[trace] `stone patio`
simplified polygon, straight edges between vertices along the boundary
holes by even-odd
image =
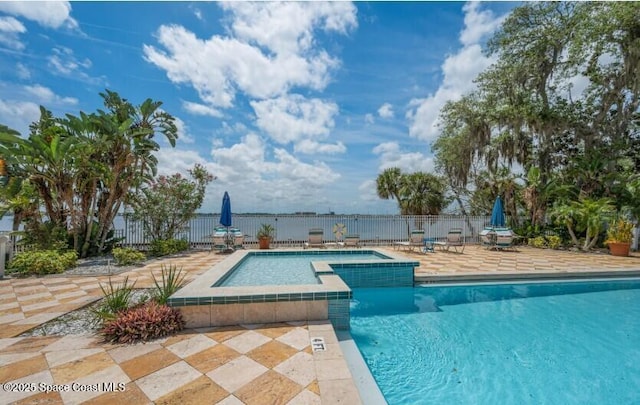
[[[68,336],[16,337],[23,332],[98,299],[102,296],[99,285],[109,280],[108,276],[48,276],[50,277],[0,280],[0,383],[24,383],[18,392],[6,392],[11,385],[3,385],[2,402],[21,403],[105,404],[117,402],[121,403],[196,404],[201,402],[227,404],[357,404],[360,400],[332,327],[326,322],[249,325],[192,330],[162,340],[136,345],[115,345],[101,342],[96,336]],[[605,254],[585,254],[576,252],[543,250],[523,247],[515,251],[489,251],[478,246],[467,246],[463,254],[442,252],[430,253],[402,252],[407,256],[421,261],[415,279],[427,282],[497,276],[512,278],[516,277],[584,274],[597,275],[603,271],[640,274],[640,255],[636,253],[626,259]],[[174,264],[185,269],[189,282],[227,256],[210,252],[194,252],[160,261],[111,277],[117,283],[128,276],[140,289],[152,286],[152,274],[159,276],[162,264]],[[312,352],[309,341],[313,337],[323,337],[328,349],[323,352]],[[68,392],[42,392],[42,388],[55,386],[70,387]]]

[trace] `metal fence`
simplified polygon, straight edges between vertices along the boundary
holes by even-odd
[[[334,233],[337,224],[342,224],[346,230],[345,234],[356,234],[360,236],[361,243],[368,246],[385,245],[398,241],[408,240],[411,229],[425,229],[425,236],[439,240],[445,239],[449,230],[453,228],[462,228],[466,243],[479,243],[478,233],[490,222],[490,216],[457,216],[453,215],[427,216],[377,215],[271,215],[238,214],[233,216],[233,227],[238,228],[245,236],[245,245],[251,246],[257,244],[256,234],[261,224],[271,224],[275,230],[275,237],[272,245],[278,247],[299,246],[308,240],[308,231],[312,228],[319,228],[323,230],[325,243],[339,239]],[[218,225],[219,214],[201,214],[191,220],[188,226],[176,235],[177,238],[188,240],[192,248],[208,248],[212,243],[211,236]],[[151,240],[144,232],[142,224],[120,215],[115,222],[116,236],[123,239],[120,245],[145,249]]]

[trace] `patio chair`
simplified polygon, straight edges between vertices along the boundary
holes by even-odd
[[[487,248],[492,248],[495,244],[494,235],[495,237],[495,231],[491,228],[485,228],[479,233],[481,244],[481,245]]]
[[[461,228],[452,228],[448,233],[445,241],[437,241],[433,242],[434,246],[439,248],[440,250],[448,252],[450,248],[453,248],[457,254],[458,250],[456,249],[461,248],[460,253],[463,253],[465,245],[463,233]]]
[[[227,249],[226,236],[227,231],[226,228],[216,228],[215,231],[211,237],[212,237],[212,249],[216,249],[220,251],[225,251],[223,250]]]
[[[422,247],[424,244],[424,230],[412,230],[409,241],[402,241],[394,243],[394,248],[400,249],[401,247],[411,251],[416,247]]]
[[[345,248],[355,247],[359,248],[360,246],[360,239],[359,235],[355,234],[349,234],[344,237],[344,241],[340,242],[340,246],[341,246]]]
[[[233,236],[233,248],[236,249],[244,249],[244,245],[243,245],[245,237],[245,235],[238,229],[236,228],[231,231]]]
[[[308,242],[305,242],[304,247],[305,249],[309,247],[315,247],[324,248],[325,246],[323,242],[323,229],[319,228],[313,228],[309,230]]]
[[[499,228],[495,230],[495,244],[493,247],[496,249],[504,250],[506,249],[517,250],[514,243],[518,236],[511,229],[505,228]]]

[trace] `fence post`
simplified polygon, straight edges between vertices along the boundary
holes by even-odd
[[[7,243],[9,239],[6,235],[0,235],[0,279],[4,278],[5,266],[6,253],[6,249]]]

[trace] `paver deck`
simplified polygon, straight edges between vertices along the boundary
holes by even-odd
[[[101,298],[100,284],[109,280],[107,276],[58,276],[50,277],[0,280],[0,383],[24,383],[3,385],[0,403],[40,403],[85,404],[120,403],[144,404],[203,403],[238,404],[310,404],[359,403],[359,398],[331,326],[328,322],[309,323],[304,322],[263,325],[246,325],[185,331],[175,336],[145,344],[119,345],[104,343],[96,336],[68,336],[16,337],[23,332]],[[417,251],[404,253],[421,262],[415,274],[418,280],[433,280],[482,275],[539,275],[575,272],[620,271],[640,271],[640,253],[627,258],[598,254],[543,250],[524,247],[516,251],[489,251],[477,246],[467,246],[463,254],[440,252],[423,254]],[[152,273],[159,277],[162,264],[174,264],[188,272],[186,278],[189,282],[227,256],[208,252],[194,252],[182,256],[165,259],[112,277],[113,281],[120,282],[127,276],[141,288],[153,286]],[[311,352],[310,337],[322,336],[328,344],[326,352]],[[42,388],[52,387],[70,387],[68,392],[42,392]],[[7,392],[6,388],[20,388],[19,392]]]

